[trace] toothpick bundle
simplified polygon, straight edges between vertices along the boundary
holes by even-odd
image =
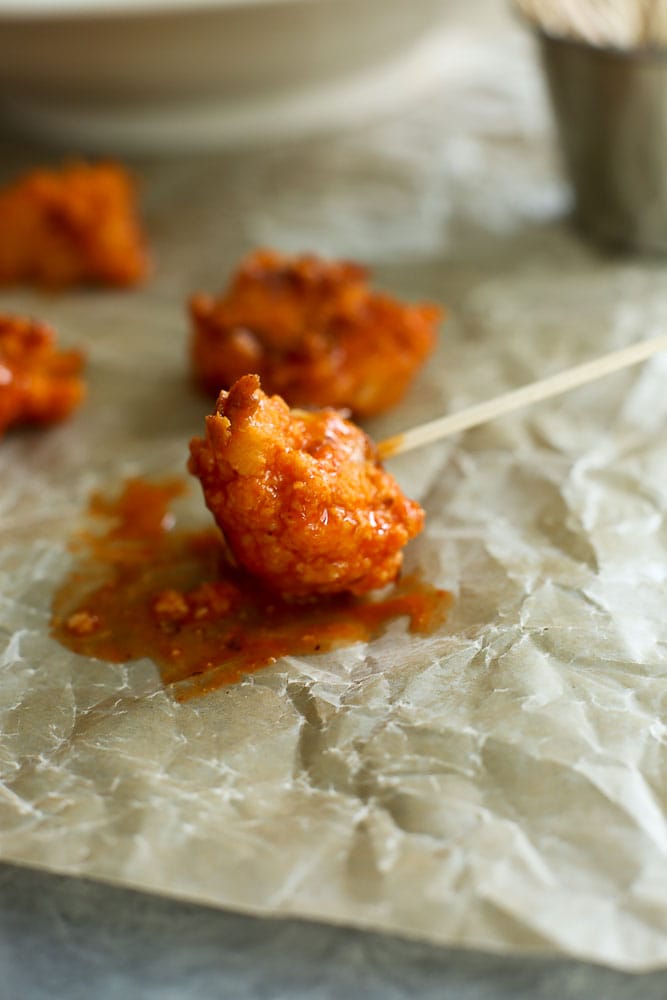
[[[576,39],[600,47],[609,47],[630,50],[638,48],[667,48],[667,0],[515,0],[516,7],[526,17],[549,35]]]

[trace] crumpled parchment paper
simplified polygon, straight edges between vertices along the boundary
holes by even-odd
[[[78,658],[48,637],[51,595],[71,563],[67,538],[80,527],[90,490],[116,491],[127,474],[168,476],[183,470],[189,436],[200,431],[207,406],[186,381],[184,297],[194,289],[219,289],[241,253],[258,244],[356,257],[375,265],[378,284],[406,297],[439,299],[451,308],[439,349],[398,411],[368,426],[377,438],[667,328],[667,285],[662,264],[604,259],[578,241],[562,219],[568,199],[553,155],[550,124],[529,40],[494,3],[479,3],[451,25],[446,88],[406,116],[359,133],[233,155],[138,165],[157,264],[154,281],[136,294],[2,292],[0,309],[36,314],[56,324],[65,344],[83,344],[89,352],[89,399],[74,421],[46,433],[11,433],[0,444],[0,858],[262,914],[290,914],[389,930],[451,944],[506,950],[560,952],[635,970],[667,965],[667,866],[665,678],[667,671],[667,357],[657,357],[642,367],[391,463],[404,488],[425,503],[428,525],[406,558],[457,595],[446,626],[430,637],[410,635],[399,621],[378,641],[306,660],[287,659],[239,684],[183,705],[173,701],[149,661],[120,666]],[[3,178],[37,159],[6,138],[2,158]],[[208,523],[196,489],[188,501],[190,517]]]

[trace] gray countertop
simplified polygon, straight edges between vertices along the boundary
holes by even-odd
[[[4,865],[0,867],[0,1000],[117,1000],[212,1000],[216,998],[252,1000],[322,1000],[333,997],[397,1000],[410,997],[458,1000],[660,1000],[667,996],[667,972],[633,976],[573,961],[501,956],[445,949],[388,936],[291,920],[263,920],[69,878]]]

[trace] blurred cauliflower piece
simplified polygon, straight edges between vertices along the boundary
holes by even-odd
[[[189,307],[194,328],[191,350],[195,376],[204,390],[214,395],[247,373],[258,373],[267,392],[280,394],[292,406],[331,406],[348,409],[358,417],[367,417],[390,408],[402,398],[412,378],[434,346],[441,310],[432,304],[404,304],[387,295],[370,291],[367,271],[358,264],[342,261],[325,261],[311,255],[290,258],[268,249],[252,253],[241,265],[224,295],[217,300],[201,294],[192,298]]]
[[[39,169],[27,174],[0,192],[0,285],[29,284],[55,288],[86,284],[129,286],[139,283],[147,275],[148,261],[144,238],[138,219],[133,181],[121,166],[110,163],[95,164],[75,163],[57,170]]]
[[[65,419],[82,401],[86,390],[80,376],[84,357],[77,351],[58,352],[55,333],[47,324],[24,318],[0,316],[0,433],[10,425],[25,423],[50,423]]]

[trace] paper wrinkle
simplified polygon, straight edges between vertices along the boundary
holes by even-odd
[[[233,687],[180,706],[162,687],[153,663],[105,664],[75,656],[47,637],[52,592],[72,563],[66,540],[80,527],[90,491],[117,492],[126,475],[173,476],[184,472],[189,437],[200,432],[210,403],[196,394],[186,374],[184,298],[195,289],[217,290],[242,252],[260,243],[358,258],[376,266],[378,284],[408,298],[443,300],[450,312],[438,350],[399,409],[367,425],[376,439],[658,332],[667,324],[667,292],[661,267],[599,257],[558,220],[569,198],[554,161],[550,124],[529,41],[497,5],[483,0],[453,9],[446,88],[409,115],[359,133],[215,158],[145,163],[140,169],[157,264],[155,279],[138,293],[75,292],[47,298],[28,291],[2,292],[1,309],[40,316],[58,326],[63,343],[87,348],[90,392],[80,415],[52,432],[8,434],[0,446],[0,857],[261,914],[291,914],[383,929],[446,943],[508,951],[553,951],[636,970],[667,965],[666,795],[667,551],[667,359],[663,358],[392,463],[400,482],[427,508],[427,529],[408,549],[405,564],[456,595],[447,623],[432,636],[410,635],[400,620],[376,641],[310,658],[291,657]],[[189,524],[210,523],[195,488],[177,509]],[[31,160],[7,147],[0,171],[8,177]]]

